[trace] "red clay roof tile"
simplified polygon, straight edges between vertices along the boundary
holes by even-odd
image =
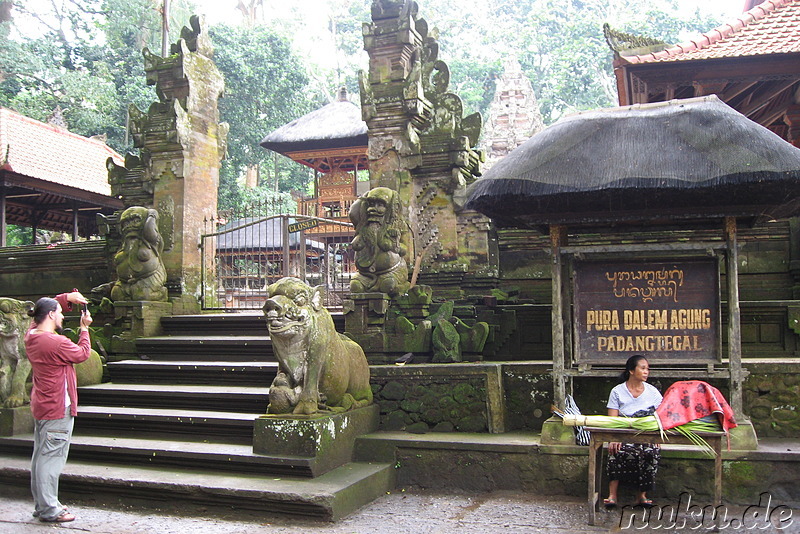
[[[625,61],[633,64],[711,59],[800,52],[800,0],[766,0],[732,21],[708,32],[696,40],[674,46],[659,52],[642,55],[624,56]]]
[[[0,163],[3,169],[34,178],[109,196],[111,192],[106,165],[107,158],[112,157],[118,165],[122,165],[124,160],[120,155],[101,141],[87,138],[24,116],[5,108],[0,108]]]

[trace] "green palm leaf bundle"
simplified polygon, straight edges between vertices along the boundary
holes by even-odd
[[[634,417],[591,415],[573,415],[564,413],[554,409],[554,413],[562,418],[563,424],[567,426],[582,426],[617,429],[632,429],[640,431],[660,431],[662,440],[668,441],[669,437],[657,416],[653,415],[642,417]],[[719,424],[698,419],[670,429],[680,433],[701,449],[704,455],[715,457],[715,450],[696,432],[718,432],[722,430]]]

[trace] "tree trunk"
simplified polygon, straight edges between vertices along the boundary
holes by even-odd
[[[245,172],[245,188],[249,189],[253,189],[257,187],[258,183],[258,166],[253,164],[252,166],[248,166]]]
[[[0,0],[0,23],[5,22],[10,22],[12,19],[12,10],[13,4],[11,0]]]

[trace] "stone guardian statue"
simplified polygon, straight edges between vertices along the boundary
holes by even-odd
[[[409,287],[407,257],[409,252],[405,244],[410,230],[408,224],[401,215],[401,205],[397,194],[394,190],[384,187],[379,187],[371,190],[352,204],[349,216],[355,227],[355,237],[352,242],[358,273],[351,282],[350,289],[352,293],[361,293],[376,292],[385,293],[392,297],[406,293]]]
[[[322,287],[313,288],[297,278],[285,277],[268,287],[268,299],[263,308],[274,352],[279,364],[278,373],[270,386],[268,414],[312,415],[324,411],[341,412],[370,405],[374,396],[369,381],[370,371],[364,352],[357,343],[336,331],[332,317],[322,303]]]
[[[119,224],[122,243],[114,258],[114,264],[118,277],[111,290],[111,299],[115,301],[167,301],[168,294],[166,286],[166,270],[161,258],[164,246],[163,240],[158,228],[158,211],[140,206],[128,207],[121,215]]]

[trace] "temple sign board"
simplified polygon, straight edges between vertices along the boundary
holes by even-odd
[[[574,275],[574,328],[576,344],[575,358],[578,363],[603,364],[618,364],[634,354],[643,354],[654,364],[700,364],[721,361],[720,335],[719,269],[717,260],[685,261],[671,262],[616,261],[612,262],[576,261]]]

